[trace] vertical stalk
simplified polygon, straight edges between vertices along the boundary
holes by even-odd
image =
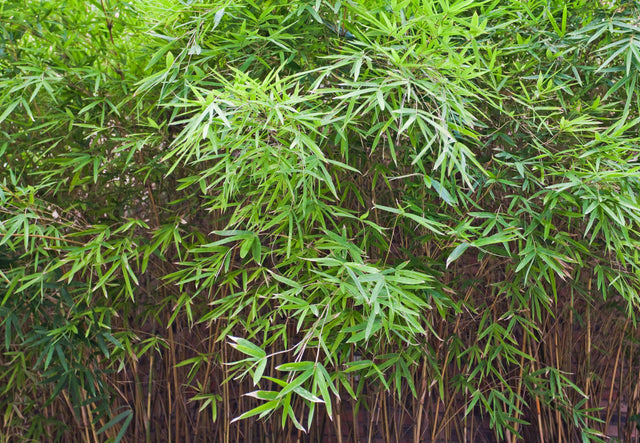
[[[587,302],[587,338],[586,344],[587,348],[586,353],[586,376],[585,397],[586,395],[585,408],[591,408],[589,401],[590,397],[591,371],[591,323],[590,308],[590,304],[591,303]],[[591,280],[589,280],[588,289],[591,294]],[[589,422],[587,419],[586,422],[587,426],[589,426]]]
[[[150,443],[151,440],[150,435],[151,411],[151,397],[153,390],[153,372],[154,354],[152,351],[150,354],[149,368],[148,385],[147,401],[145,419],[145,439],[146,443]]]
[[[223,405],[224,411],[223,416],[223,439],[224,443],[229,443],[230,425],[231,416],[229,396],[229,387],[228,383],[223,383]],[[223,372],[223,380],[228,380],[228,372],[226,363],[229,361],[228,355],[227,346],[222,346],[223,358],[222,370]]]
[[[558,330],[558,323],[555,323],[554,328],[554,346],[556,366],[559,370],[562,368],[559,355]],[[555,418],[557,429],[557,433],[558,443],[562,443],[563,430],[562,429],[562,420],[559,408],[555,408]]]
[[[420,398],[415,400],[418,404],[418,409],[417,416],[415,419],[414,431],[413,442],[416,443],[420,442],[421,434],[422,418],[424,411],[424,402],[427,394],[426,371],[426,359],[423,359],[421,371],[421,381]]]
[[[388,414],[387,400],[387,396],[385,390],[380,393],[382,400],[381,399],[382,418],[383,430],[385,438],[385,441],[392,441],[391,437],[390,426],[390,422]]]
[[[517,389],[516,410],[519,410],[521,406],[521,402],[520,400],[522,392],[522,384],[524,368],[524,364],[525,352],[527,344],[527,335],[523,334],[521,351],[522,353],[519,366],[518,384]],[[516,435],[512,435],[511,443],[516,443]],[[515,422],[514,425],[515,430],[518,431],[519,429],[519,423]]]
[[[342,433],[341,412],[341,402],[336,402],[335,413],[336,423],[336,427],[337,437],[338,443],[342,443]]]
[[[372,409],[370,409],[370,419],[368,433],[368,440],[367,438],[368,443],[372,443],[372,441],[374,430],[374,425],[373,427],[375,417],[376,407],[378,404],[379,398],[379,394],[376,394],[376,398]]]

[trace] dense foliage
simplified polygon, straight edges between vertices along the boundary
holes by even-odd
[[[6,0],[0,4],[0,374],[1,441],[55,439],[97,441],[242,441],[337,438],[343,440],[477,441],[487,435],[500,441],[597,441],[610,434],[628,438],[640,421],[639,338],[637,314],[640,303],[640,136],[640,3],[633,1],[481,0],[249,1]]]

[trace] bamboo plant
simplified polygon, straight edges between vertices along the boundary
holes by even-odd
[[[374,441],[601,441],[630,439],[640,431],[639,336],[636,312],[640,304],[640,136],[640,2],[589,0],[489,0],[243,1],[6,0],[0,4],[0,330],[3,340],[0,355],[0,441]]]

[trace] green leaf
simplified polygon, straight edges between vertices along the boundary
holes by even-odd
[[[227,338],[233,342],[229,343],[232,347],[245,354],[257,359],[262,359],[266,357],[266,354],[264,350],[245,339],[237,337],[231,336]]]
[[[6,107],[4,111],[0,116],[0,123],[2,123],[13,111],[21,102],[22,101],[16,101],[11,103]]]
[[[123,412],[112,418],[103,426],[97,431],[98,434],[102,434],[117,424],[122,422],[120,430],[116,436],[114,442],[120,442],[123,438],[128,428],[133,417],[133,411],[130,409],[128,409]]]
[[[258,364],[255,370],[252,378],[254,386],[258,384],[262,377],[266,368],[267,362],[268,362],[267,358],[263,358],[258,361]]]
[[[457,259],[467,250],[470,245],[469,243],[464,242],[462,243],[461,243],[451,252],[446,261],[446,267],[448,268],[451,263]]]
[[[233,423],[237,421],[252,417],[256,415],[261,414],[268,413],[276,410],[280,404],[280,400],[273,400],[268,402],[250,410],[231,420],[230,423]]]
[[[169,69],[173,67],[174,61],[175,60],[173,54],[170,52],[172,51],[167,51],[165,58],[166,64],[166,68]]]

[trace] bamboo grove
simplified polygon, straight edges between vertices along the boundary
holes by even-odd
[[[640,303],[640,136],[640,3],[633,1],[367,0],[243,1],[4,0],[0,7],[0,441],[272,441],[510,441],[629,441],[640,428],[640,356],[637,314]]]

